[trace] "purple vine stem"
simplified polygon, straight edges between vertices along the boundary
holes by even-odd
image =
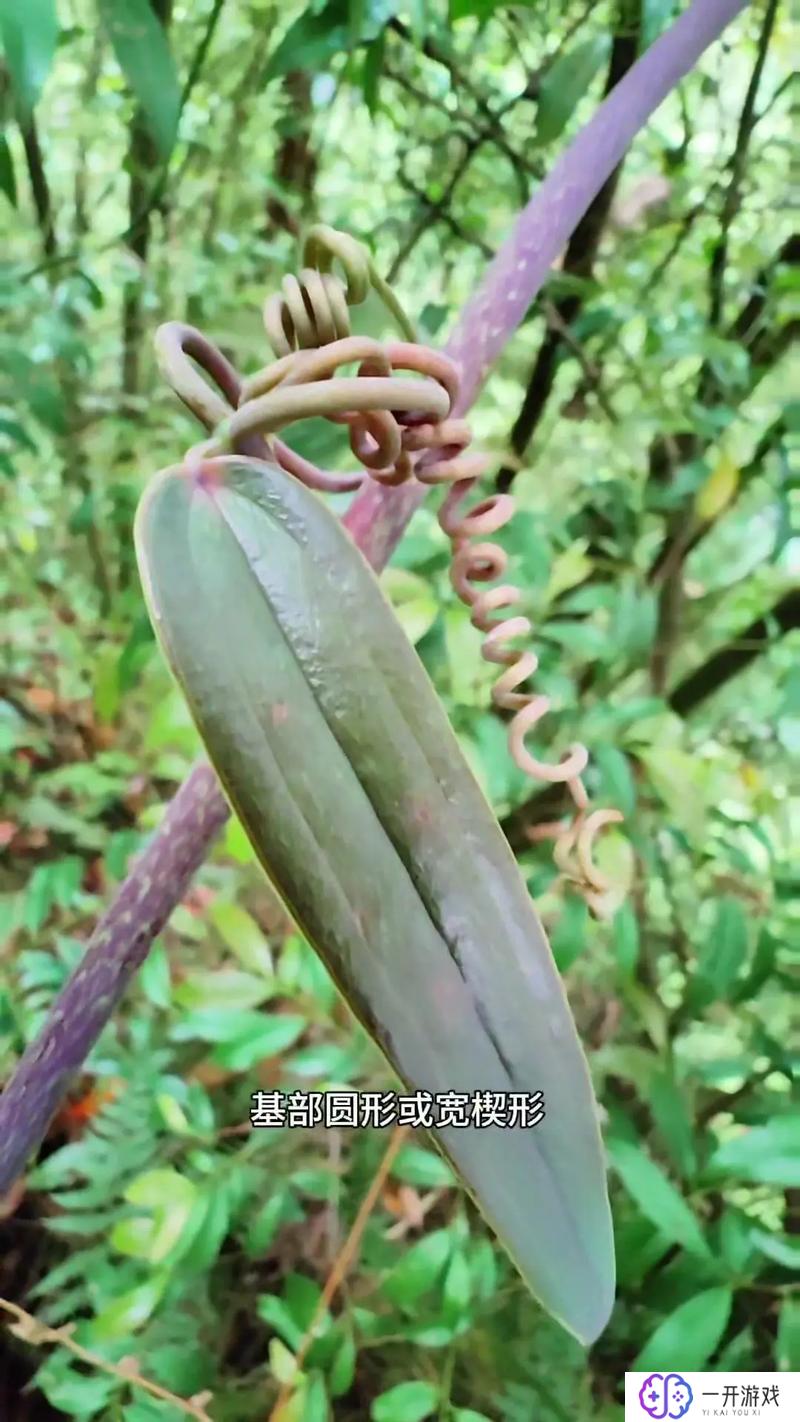
[[[230,812],[210,766],[196,764],[171,803],[162,822],[91,937],[84,958],[58,996],[37,1038],[29,1045],[0,1098],[0,1195],[10,1187],[39,1143],[72,1078],[84,1062],[154,940],[182,898]],[[458,414],[470,408],[492,365],[523,318],[578,221],[654,110],[744,6],[747,0],[695,0],[693,4],[632,67],[558,161],[521,214],[472,299],[465,308],[445,350],[460,365],[462,380]],[[345,524],[375,569],[383,568],[426,491],[413,481],[399,488],[383,488],[368,479],[345,516]]]
[[[516,221],[471,300],[465,306],[445,348],[461,369],[461,385],[456,414],[464,414],[472,406],[490,369],[521,322],[578,222],[624,155],[633,138],[672,89],[693,68],[702,53],[745,6],[748,0],[695,0],[689,9],[639,58],[560,157]],[[384,567],[415,511],[425,497],[426,487],[414,481],[391,489],[367,480],[344,517],[345,524],[374,567]]]

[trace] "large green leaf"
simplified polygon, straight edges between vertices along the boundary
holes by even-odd
[[[158,1305],[169,1281],[169,1272],[165,1270],[154,1274],[142,1283],[116,1298],[101,1310],[91,1324],[91,1339],[104,1342],[111,1339],[127,1338],[146,1324]]]
[[[638,1206],[642,1214],[668,1238],[683,1245],[687,1250],[700,1255],[709,1255],[709,1249],[701,1228],[690,1207],[660,1168],[641,1148],[623,1140],[613,1140],[609,1146],[611,1158],[627,1190]]]
[[[792,1187],[800,1187],[800,1112],[775,1117],[764,1125],[750,1128],[720,1145],[711,1158],[709,1170],[735,1176],[750,1181]]]
[[[741,900],[725,894],[717,905],[714,924],[698,957],[697,977],[693,986],[700,1003],[713,998],[727,998],[731,996],[734,985],[747,956],[748,940],[747,923]]]
[[[165,30],[152,9],[149,0],[99,0],[100,10],[118,62],[140,105],[162,158],[167,158],[175,142],[180,109],[180,90]]]
[[[453,1240],[449,1231],[442,1229],[426,1235],[405,1252],[399,1262],[383,1282],[383,1288],[388,1297],[400,1305],[416,1305],[418,1301],[441,1277],[453,1250]]]
[[[547,71],[541,82],[537,114],[537,135],[541,143],[550,143],[559,137],[576,107],[607,57],[611,43],[609,34],[602,34],[577,44],[563,53]]]
[[[680,1367],[683,1371],[701,1370],[718,1345],[726,1328],[732,1305],[732,1290],[727,1287],[715,1287],[697,1294],[683,1303],[663,1320],[648,1340],[632,1366],[634,1371],[668,1370]]]
[[[376,41],[382,29],[398,8],[396,0],[370,0],[356,9],[349,0],[329,0],[322,9],[307,7],[290,26],[269,58],[264,78],[270,80],[296,69],[323,70],[337,54],[349,52],[354,44]]]
[[[264,77],[269,80],[297,69],[311,69],[324,68],[330,59],[347,48],[351,38],[347,4],[342,0],[331,0],[319,13],[309,8],[303,11],[288,29],[269,58]]]
[[[673,15],[675,8],[675,0],[642,0],[641,11],[641,49],[643,50],[656,40]]]
[[[783,1301],[780,1311],[776,1344],[776,1361],[778,1370],[797,1373],[800,1368],[800,1299],[787,1296]]]
[[[461,752],[437,696],[363,557],[320,499],[272,465],[232,458],[206,462],[198,479],[181,467],[165,471],[150,484],[136,519],[137,552],[154,625],[223,783],[266,871],[351,1005],[405,1083],[428,1093],[543,1093],[547,1117],[530,1127],[442,1125],[435,1135],[538,1298],[583,1340],[595,1337],[607,1320],[613,1297],[613,1246],[597,1114],[586,1066],[549,947],[512,854]]]
[[[666,1146],[675,1165],[682,1175],[689,1177],[696,1172],[696,1155],[692,1119],[684,1094],[671,1073],[665,1070],[652,1077],[647,1093],[654,1122]]]
[[[16,96],[24,113],[29,114],[38,100],[51,66],[59,30],[55,0],[0,0],[0,33]]]
[[[431,1417],[438,1407],[440,1391],[436,1384],[420,1380],[400,1383],[383,1393],[371,1405],[370,1416],[373,1422],[421,1422]]]

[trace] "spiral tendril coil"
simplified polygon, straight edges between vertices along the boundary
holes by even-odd
[[[554,859],[562,878],[577,887],[597,917],[607,916],[614,900],[609,881],[593,861],[594,842],[599,830],[624,818],[616,809],[591,810],[582,777],[588,761],[587,748],[576,743],[556,765],[533,756],[525,740],[550,708],[549,698],[525,688],[539,667],[536,655],[513,645],[532,634],[528,617],[504,614],[522,601],[520,588],[501,581],[507,569],[507,553],[492,539],[514,514],[514,500],[504,493],[481,499],[465,512],[460,508],[465,492],[492,463],[485,456],[468,452],[472,437],[468,423],[451,415],[459,391],[459,370],[446,356],[419,343],[394,294],[378,275],[364,246],[347,235],[322,226],[311,229],[304,247],[305,264],[298,277],[290,275],[263,306],[264,325],[275,360],[243,382],[222,354],[196,329],[174,322],[158,328],[156,350],[167,381],[213,435],[186,455],[190,467],[232,449],[246,456],[270,454],[283,468],[312,488],[328,491],[352,490],[362,484],[363,471],[344,475],[319,469],[277,438],[277,432],[297,420],[318,416],[347,426],[351,450],[369,477],[385,485],[398,485],[413,477],[427,485],[447,485],[438,520],[451,545],[451,583],[482,637],[482,658],[502,669],[491,691],[496,708],[511,713],[508,750],[517,766],[534,781],[565,784],[575,807],[570,821],[530,829],[528,839],[556,838]],[[363,301],[371,288],[376,290],[409,340],[383,342],[351,334],[350,307]],[[189,361],[193,359],[212,380],[214,389]],[[356,367],[356,376],[338,374],[345,366]],[[338,262],[345,279],[332,269]]]

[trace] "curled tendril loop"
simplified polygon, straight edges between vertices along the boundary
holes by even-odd
[[[351,327],[346,292],[338,277],[303,268],[299,278],[290,273],[283,280],[282,293],[270,296],[264,304],[263,317],[269,343],[277,357],[285,356],[294,350],[305,349],[327,344],[350,335]]]
[[[533,839],[558,836],[554,859],[563,877],[578,886],[596,917],[606,917],[613,907],[611,884],[593,861],[594,841],[600,829],[624,818],[617,810],[598,810],[588,814],[588,796],[581,777],[589,761],[586,747],[575,743],[559,763],[552,765],[537,759],[527,747],[526,738],[550,708],[550,698],[522,689],[538,669],[538,657],[530,650],[519,651],[513,644],[531,635],[530,619],[519,614],[503,617],[502,611],[516,607],[523,597],[519,588],[509,583],[498,583],[506,571],[508,559],[504,549],[489,539],[508,523],[514,512],[514,499],[502,493],[476,502],[466,513],[459,514],[461,490],[456,482],[446,497],[439,515],[440,526],[452,542],[451,581],[458,596],[470,609],[472,624],[483,633],[482,658],[503,668],[492,689],[492,699],[497,707],[514,713],[509,728],[509,751],[515,763],[532,779],[551,784],[564,782],[575,805],[575,815],[569,824],[541,826],[529,836]],[[462,445],[452,464],[456,480],[475,477],[475,464],[464,474],[467,462]],[[439,478],[444,482],[448,474],[440,467]],[[489,581],[495,586],[482,588]]]
[[[232,450],[246,455],[270,453],[284,469],[315,489],[338,491],[359,487],[364,473],[345,475],[320,470],[277,438],[278,431],[297,420],[318,416],[347,426],[351,450],[370,478],[384,485],[402,484],[413,477],[425,484],[450,486],[439,511],[439,523],[452,545],[451,582],[458,597],[469,608],[472,624],[483,634],[482,657],[501,669],[491,694],[497,708],[513,713],[509,728],[509,751],[516,764],[534,781],[565,784],[576,808],[571,822],[539,826],[528,833],[531,841],[555,837],[554,860],[563,877],[578,886],[596,916],[605,916],[613,906],[610,883],[593,861],[594,843],[599,830],[623,819],[618,810],[590,810],[582,775],[589,759],[585,746],[575,744],[556,765],[535,758],[525,741],[550,708],[550,698],[524,688],[539,667],[535,653],[511,645],[531,634],[530,620],[522,615],[502,615],[522,601],[520,588],[502,581],[509,559],[492,537],[509,522],[516,505],[506,493],[483,498],[466,511],[460,509],[465,492],[492,462],[469,450],[471,431],[466,421],[452,416],[459,392],[459,372],[452,360],[413,340],[413,330],[389,287],[380,278],[365,247],[347,235],[320,225],[310,230],[303,249],[304,267],[299,277],[286,276],[280,293],[266,300],[263,317],[274,361],[242,381],[223,355],[195,329],[175,322],[160,328],[155,342],[162,371],[186,405],[213,434],[186,456],[190,463]],[[351,334],[349,307],[363,301],[375,289],[409,340],[383,342]],[[357,369],[355,374],[339,374],[345,367]]]
[[[327,344],[351,335],[349,307],[362,304],[372,288],[378,293],[404,333],[413,342],[414,331],[392,290],[381,278],[366,247],[351,236],[321,224],[310,228],[303,246],[302,258],[304,265],[299,278],[288,274],[282,285],[282,292],[267,299],[263,308],[264,322],[270,346],[278,358],[296,350],[303,350]],[[334,271],[335,263],[342,269],[344,280]]]

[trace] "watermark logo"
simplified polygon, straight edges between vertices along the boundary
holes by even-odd
[[[666,1369],[658,1372],[626,1372],[625,1378],[624,1422],[676,1422],[679,1418],[689,1422],[800,1422],[800,1372],[760,1373],[689,1371],[681,1373]]]
[[[653,1419],[679,1419],[685,1416],[693,1402],[693,1391],[687,1380],[680,1374],[673,1372],[664,1374],[656,1372],[649,1375],[643,1382],[639,1391],[639,1400],[641,1408]]]

